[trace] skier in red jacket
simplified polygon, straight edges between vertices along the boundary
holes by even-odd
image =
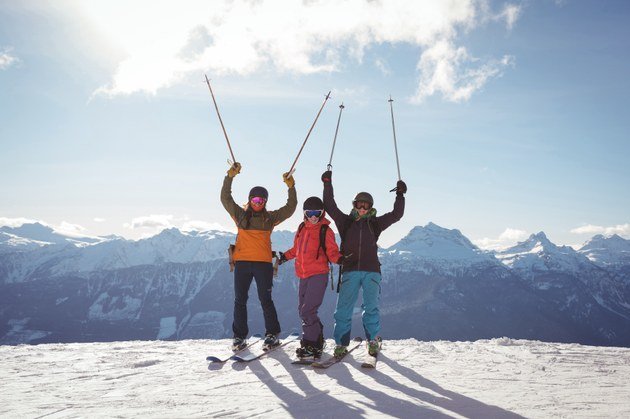
[[[302,323],[303,333],[301,341],[301,347],[296,350],[297,356],[302,359],[319,359],[322,353],[324,341],[323,332],[323,326],[318,316],[318,309],[322,303],[328,283],[329,262],[339,263],[343,258],[336,243],[334,233],[329,227],[330,221],[325,216],[323,201],[317,197],[310,197],[303,203],[304,221],[299,227],[294,239],[294,247],[281,254],[281,263],[295,258],[295,274],[300,278],[298,294],[298,310]]]

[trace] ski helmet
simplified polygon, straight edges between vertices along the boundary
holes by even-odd
[[[372,206],[374,205],[374,201],[372,195],[366,192],[359,192],[355,197],[353,201],[353,206],[357,201],[367,202]]]
[[[310,197],[305,200],[303,206],[303,210],[322,210],[324,209],[324,205],[322,200],[318,197],[312,196],[314,197]]]
[[[268,193],[267,189],[261,186],[255,186],[250,190],[249,195],[249,200],[253,197],[261,197],[265,199],[266,201],[268,198]]]

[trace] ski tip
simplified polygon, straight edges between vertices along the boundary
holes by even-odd
[[[213,362],[218,362],[222,361],[217,357],[215,356],[208,356],[207,358],[206,356],[206,361]]]

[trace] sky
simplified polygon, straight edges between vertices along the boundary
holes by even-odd
[[[408,184],[405,217],[382,234],[379,245],[386,247],[400,240],[415,226],[431,223],[460,231],[483,249],[506,247],[542,230],[556,244],[579,245],[596,234],[630,236],[630,123],[627,118],[630,89],[630,4],[626,1],[529,0],[515,1],[310,1],[306,2],[246,1],[0,1],[0,226],[37,220],[69,234],[94,235],[115,234],[134,239],[151,236],[164,228],[236,230],[218,198],[230,154],[203,75],[209,76],[235,157],[244,167],[233,183],[234,200],[245,203],[251,186],[262,185],[270,191],[269,209],[283,206],[288,196],[281,175],[290,168],[327,93],[332,91],[295,167],[298,211],[277,229],[295,230],[301,221],[301,204],[307,197],[322,194],[320,177],[329,161],[340,108],[344,104],[332,164],[336,200],[341,209],[350,212],[352,199],[360,190],[372,193],[379,215],[391,210],[398,178],[391,113],[393,109],[401,178]]]

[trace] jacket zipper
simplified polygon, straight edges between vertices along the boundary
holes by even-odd
[[[300,255],[300,259],[302,260],[301,266],[300,266],[302,273],[302,277],[306,276],[305,275],[305,269],[304,265],[305,259],[305,254],[308,241],[309,237],[308,236],[308,232],[304,230],[307,227],[304,227],[303,231],[304,234],[300,243],[299,250],[298,254]]]
[[[359,255],[358,260],[358,265],[357,270],[361,270],[361,257],[362,241],[362,237],[363,223],[360,223],[360,228],[359,243],[359,247],[358,251]]]

